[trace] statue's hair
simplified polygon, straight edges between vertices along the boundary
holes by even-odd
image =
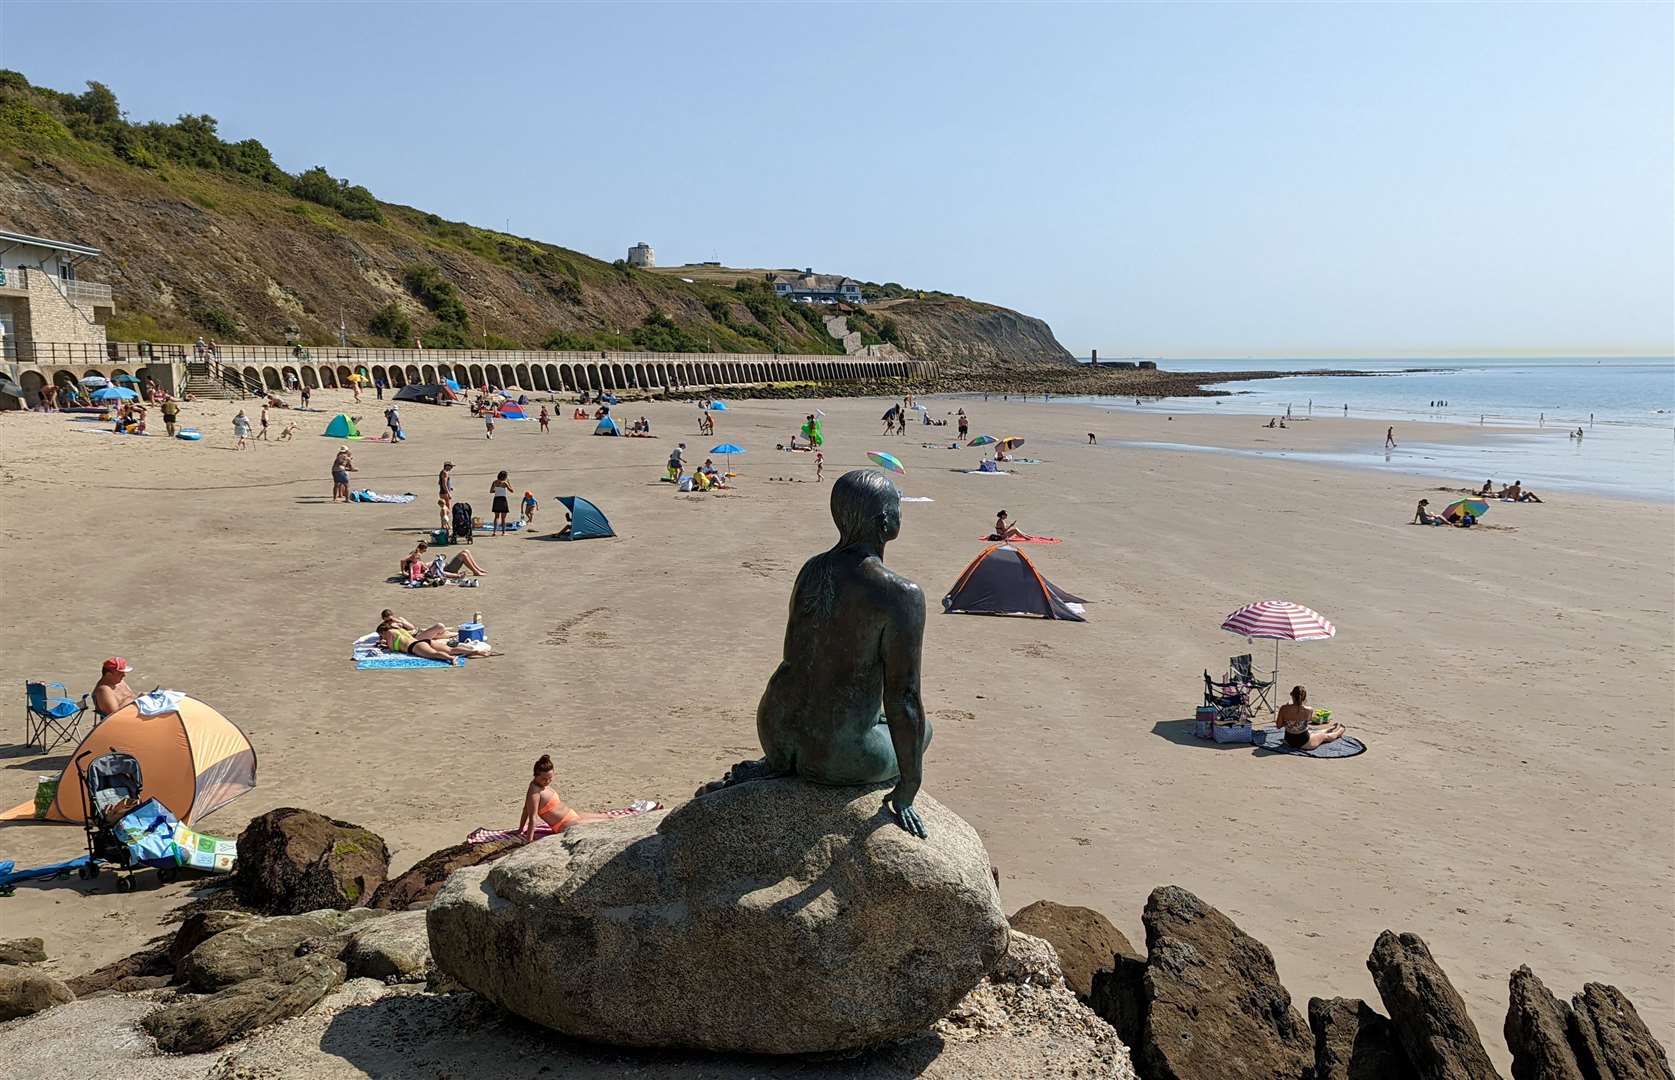
[[[830,501],[830,509],[839,533],[838,550],[856,543],[875,539],[878,517],[890,507],[892,500],[899,500],[899,493],[887,475],[877,469],[852,470],[839,478],[833,486]]]

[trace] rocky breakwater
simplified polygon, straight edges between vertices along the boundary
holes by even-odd
[[[515,1014],[573,1036],[620,1045],[779,1054],[848,1051],[925,1032],[993,971],[1007,952],[1009,932],[982,843],[968,823],[926,796],[915,804],[929,836],[921,839],[900,828],[880,803],[887,787],[835,788],[790,778],[745,783],[703,796],[668,812],[590,826],[531,846],[490,865],[459,870],[445,884],[427,913],[432,956],[439,970]]]

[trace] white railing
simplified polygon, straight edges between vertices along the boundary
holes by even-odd
[[[33,275],[51,284],[67,302],[79,307],[114,306],[111,286],[104,283],[62,279],[55,275],[38,269],[22,267],[1,270],[0,290],[28,293],[30,287],[28,275]]]

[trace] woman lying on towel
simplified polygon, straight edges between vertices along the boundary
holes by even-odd
[[[447,642],[451,634],[451,628],[436,624],[423,630],[415,630],[411,624],[386,610],[377,630],[379,645],[388,651],[449,663],[457,656],[477,655],[472,647],[450,646]]]
[[[554,775],[554,764],[549,755],[543,754],[534,764],[533,777],[528,786],[518,831],[526,843],[533,841],[539,822],[545,822],[556,834],[574,825],[610,820],[611,815],[577,811],[567,806],[550,786]]]
[[[480,577],[487,574],[468,551],[461,551],[445,564],[445,570],[457,576],[464,570]],[[428,554],[429,544],[427,540],[419,540],[415,549],[400,561],[400,574],[404,576],[408,575],[413,562],[426,563],[429,558]]]

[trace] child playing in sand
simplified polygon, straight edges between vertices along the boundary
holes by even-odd
[[[823,451],[816,450],[815,454],[816,474],[817,482],[823,482]]]
[[[528,525],[532,525],[538,505],[537,499],[532,492],[526,490],[523,495],[521,506],[523,520]]]
[[[288,421],[277,440],[278,441],[291,441],[297,426],[295,421]]]

